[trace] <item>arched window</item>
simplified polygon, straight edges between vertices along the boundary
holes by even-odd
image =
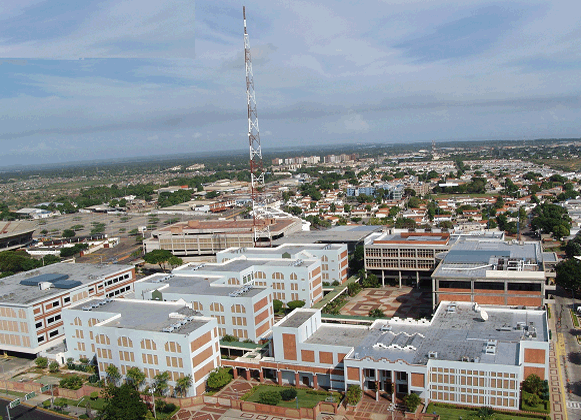
[[[290,279],[293,280],[297,280],[297,274],[293,272],[292,274],[291,272]]]
[[[210,310],[216,312],[224,312],[224,308],[222,304],[217,302],[213,302],[210,306]]]

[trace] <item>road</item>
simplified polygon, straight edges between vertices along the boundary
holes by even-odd
[[[13,420],[61,420],[64,418],[56,415],[49,414],[42,410],[40,410],[35,407],[31,407],[23,405],[21,405],[10,410],[10,418]],[[9,402],[9,401],[0,398],[0,415],[2,415],[4,419],[8,419],[6,408]]]
[[[575,303],[581,303],[579,300],[574,300],[570,297],[564,296],[560,290],[555,299],[556,316],[557,328],[557,334],[561,333],[561,336],[564,341],[566,354],[561,361],[564,370],[563,375],[566,385],[567,411],[569,419],[577,419],[581,418],[581,346],[577,343],[576,336],[581,334],[581,329],[575,328],[571,318],[569,308],[575,308]],[[561,322],[559,327],[559,317]]]

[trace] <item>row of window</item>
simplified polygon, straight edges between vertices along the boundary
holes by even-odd
[[[107,294],[107,297],[113,297],[131,290],[131,285],[128,285],[128,286],[118,289]]]
[[[130,274],[128,273],[125,274],[111,279],[110,279],[105,282],[105,285],[108,286],[112,284],[115,284],[121,281],[123,281],[130,278]]]
[[[58,329],[56,329],[49,332],[48,331],[48,335],[49,339],[54,337],[58,335],[59,333]],[[41,335],[37,337],[38,344],[39,343],[41,343],[45,341],[45,336],[43,335]]]
[[[54,316],[53,316],[46,319],[47,326],[48,326],[60,320],[61,319],[61,315],[59,314]],[[36,329],[39,329],[43,327],[43,323],[42,320],[39,320],[35,325]]]

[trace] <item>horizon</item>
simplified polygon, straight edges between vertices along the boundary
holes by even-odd
[[[264,2],[245,1],[263,151],[283,147],[332,146],[336,144],[385,144],[462,141],[519,140],[581,137],[581,82],[578,77],[579,60],[575,59],[581,35],[580,24],[566,3],[537,0],[528,3],[481,0],[439,0],[432,2],[377,0],[360,6],[327,2]],[[231,0],[187,2],[158,2],[133,0],[50,3],[46,0],[25,0],[4,6],[0,39],[0,102],[4,112],[0,134],[0,166],[61,164],[99,160],[144,158],[156,155],[241,151],[247,144],[247,119],[243,39],[242,2]]]

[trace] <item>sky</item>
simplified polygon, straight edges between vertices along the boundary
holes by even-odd
[[[581,22],[568,1],[558,0],[367,0],[363,1],[241,0],[83,0],[8,0],[0,3],[0,167],[215,151],[243,150],[248,147],[242,8],[245,4],[251,50],[262,150],[293,146],[371,143],[403,143],[460,140],[519,139],[581,137]]]

